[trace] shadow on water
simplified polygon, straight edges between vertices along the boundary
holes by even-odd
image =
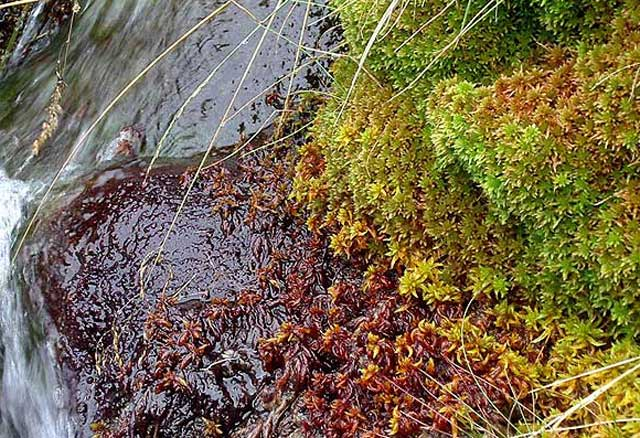
[[[64,79],[67,85],[62,98],[58,125],[38,156],[32,156],[31,145],[38,138],[57,79],[55,66],[61,58],[69,26],[40,26],[39,20],[47,20],[46,15],[32,16],[29,39],[23,40],[0,78],[0,293],[2,350],[1,435],[20,437],[75,436],[78,428],[86,431],[92,415],[106,412],[98,397],[84,410],[60,383],[60,370],[54,366],[53,337],[45,335],[42,310],[37,304],[44,298],[34,286],[34,266],[24,265],[26,285],[11,264],[11,249],[41,196],[76,143],[120,90],[163,50],[223,2],[218,0],[121,0],[85,1],[81,13],[76,17],[70,39]],[[296,1],[248,0],[240,2],[249,12],[243,10],[235,2],[176,49],[129,92],[87,138],[72,161],[55,193],[63,199],[82,190],[85,179],[107,165],[102,160],[112,158],[108,150],[121,145],[122,135],[139,134],[138,155],[149,157],[181,105],[214,69],[218,69],[212,79],[190,103],[169,134],[161,152],[163,158],[187,158],[204,151],[237,89],[238,93],[230,111],[234,118],[224,125],[215,143],[221,147],[238,142],[273,121],[289,86],[288,77],[295,64],[300,37],[304,42],[299,63],[302,67],[293,76],[292,91],[326,88],[330,81],[328,70],[330,60],[320,52],[334,48],[340,36],[329,20],[323,19],[328,13],[322,2],[315,2],[303,31],[306,3]],[[262,21],[273,12],[277,15],[243,85],[239,83],[263,32]],[[257,393],[255,387],[250,398],[235,399],[226,419],[219,419],[223,428],[229,430],[248,407],[243,404]],[[70,369],[68,360],[64,373],[71,373],[87,386],[90,373]],[[47,221],[51,209],[45,208],[38,221]],[[67,415],[71,406],[76,413]],[[251,366],[258,367],[255,357]],[[59,313],[52,312],[55,321]],[[119,410],[111,415],[123,415]]]

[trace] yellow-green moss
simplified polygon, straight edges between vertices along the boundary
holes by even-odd
[[[380,85],[363,77],[344,103],[356,69],[349,61],[336,62],[334,96],[319,112],[309,142],[302,148],[293,195],[308,206],[310,226],[331,229],[333,250],[346,255],[362,254],[376,264],[394,267],[401,273],[397,292],[421,299],[434,306],[481,302],[494,327],[513,331],[513,338],[496,356],[522,373],[523,386],[547,383],[638,355],[640,328],[640,42],[640,4],[635,0],[624,1],[539,0],[532,2],[507,2],[492,18],[480,23],[431,65],[433,57],[486,2],[455,2],[428,27],[421,27],[449,2],[410,2],[395,12],[367,57],[366,68],[375,74]],[[335,1],[353,54],[360,55],[391,1]],[[564,426],[614,420],[623,416],[638,417],[635,381],[628,378],[608,394],[616,404],[599,397],[592,406],[568,418]],[[546,391],[538,399],[541,417],[570,408],[572,400],[583,398],[624,368],[571,384],[564,395]],[[437,331],[456,346],[461,319],[443,320]],[[467,328],[479,346],[488,341],[495,352],[499,345],[482,334],[485,327],[477,317]],[[603,436],[619,426],[624,435],[638,425],[630,424],[584,429]],[[531,358],[518,342],[533,342],[540,354]],[[524,413],[521,418],[532,424],[536,419]],[[472,366],[483,358],[469,355]],[[429,74],[415,81],[429,65]],[[397,94],[411,83],[411,92]]]
[[[479,87],[456,79],[442,83],[432,94],[430,120],[434,127],[431,137],[438,156],[461,164],[486,197],[490,212],[504,223],[517,224],[525,241],[525,250],[514,272],[514,279],[528,299],[548,308],[583,317],[609,333],[640,335],[640,215],[640,165],[640,101],[635,94],[635,72],[640,72],[640,11],[616,20],[611,41],[577,57],[555,58],[544,64],[501,79],[491,86]]]
[[[640,362],[640,348],[637,343],[630,340],[621,341],[604,350],[592,346],[585,348],[578,354],[574,345],[569,345],[576,341],[575,333],[569,331],[563,339],[554,346],[550,359],[542,371],[544,380],[558,383],[536,391],[536,404],[540,410],[546,414],[545,418],[538,417],[538,421],[520,429],[523,433],[529,430],[549,429],[553,415],[561,414],[580,404],[598,390],[613,381],[617,382],[591,402],[577,410],[556,427],[556,432],[547,436],[610,437],[631,437],[640,436],[640,424],[637,420],[640,416],[640,379],[638,379]]]
[[[601,40],[606,36],[608,24],[619,10],[633,7],[634,1],[614,0],[536,0],[532,1],[522,0],[496,1],[472,0],[462,2],[445,0],[422,1],[418,0],[403,1],[383,0],[364,1],[360,0],[332,0],[332,4],[339,15],[346,39],[353,55],[361,56],[383,17],[388,16],[385,26],[379,29],[378,35],[367,57],[367,68],[378,74],[397,91],[410,84],[414,84],[419,96],[413,101],[420,107],[419,94],[428,92],[435,82],[455,74],[472,81],[488,82],[502,72],[510,70],[544,51],[544,45],[558,41],[570,45]]]

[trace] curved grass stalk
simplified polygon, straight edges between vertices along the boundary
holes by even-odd
[[[303,21],[301,25],[299,39],[294,61],[291,72],[293,72],[297,68],[300,58],[301,50],[303,46],[303,42],[310,12],[311,2],[307,0],[307,5],[306,7]],[[292,75],[289,79],[289,81],[282,114],[278,123],[276,130],[277,133],[281,132],[287,113],[290,102],[291,93],[293,88],[294,76]]]
[[[460,332],[461,338],[461,346],[467,367],[469,372],[480,391],[491,406],[507,423],[511,428],[516,429],[515,425],[502,413],[488,395],[487,393],[480,383],[479,379],[473,371],[470,360],[468,358],[464,338],[464,332],[465,322],[469,311],[471,306],[475,299],[472,297],[466,307],[462,317],[461,324]]]
[[[621,374],[600,387],[596,390],[560,415],[555,417],[540,429],[529,436],[535,436],[543,434],[545,432],[554,432],[559,431],[560,427],[559,426],[573,414],[594,402],[595,400],[624,379],[633,375],[640,371],[640,363],[632,367],[631,367]]]
[[[364,41],[365,38],[364,31],[367,26],[367,21],[374,13],[379,4],[381,0],[375,0],[369,9],[366,10],[366,13],[362,13],[359,18],[361,25],[358,31],[359,33],[359,38]]]
[[[482,415],[475,409],[467,403],[457,394],[452,391],[445,385],[423,370],[419,369],[420,372],[428,379],[433,382],[459,402],[468,409],[479,418],[484,420],[487,425],[489,430],[499,436],[504,436],[504,434],[498,429],[494,427],[489,421],[484,419]],[[469,419],[473,425],[479,429],[484,429],[469,417]],[[424,386],[422,387],[428,392],[429,392]],[[434,398],[436,397],[432,395]]]
[[[394,53],[398,53],[405,45],[412,41],[415,37],[436,20],[440,17],[452,6],[457,3],[457,0],[451,0],[443,9],[433,16],[423,24],[412,34],[399,45],[394,51]]]
[[[440,414],[434,407],[429,405],[425,402],[417,398],[411,394],[405,389],[400,386],[387,377],[385,376],[381,376],[386,380],[393,386],[407,396],[413,399],[425,408],[436,414]],[[453,428],[453,422],[449,418],[445,417],[444,418]],[[427,390],[427,393],[432,396],[435,400],[439,400],[434,394]],[[451,436],[450,434],[447,435]]]
[[[514,401],[509,412],[509,419],[511,419],[515,410],[517,409],[522,419],[526,419],[525,413],[523,408],[523,404],[519,402],[519,399],[509,377],[508,373],[505,370],[505,376]],[[531,429],[527,421],[525,421],[525,426],[530,433]],[[527,410],[531,413],[535,416],[535,414],[528,409]]]
[[[304,45],[301,46],[287,37],[279,34],[274,29],[267,29],[272,33],[276,34],[280,38],[294,46],[302,48],[307,55],[311,56],[311,53],[325,54],[332,57],[339,58],[345,58],[353,60],[357,62],[353,56],[348,54],[340,54],[333,51],[328,51]],[[242,10],[260,26],[264,26],[264,24],[250,11],[236,0],[231,0],[234,4]],[[376,77],[364,66],[363,71],[374,83],[380,87],[382,86]],[[336,83],[332,75],[322,64],[318,64],[319,67],[335,85],[341,87],[341,85]],[[348,45],[346,41],[342,41],[337,45],[335,49]]]
[[[562,427],[554,429],[554,432],[565,432],[572,431],[581,430],[593,427],[604,426],[615,426],[621,424],[636,423],[640,422],[640,418],[624,418],[622,419],[612,420],[595,422],[581,425]]]
[[[266,149],[272,146],[282,143],[298,134],[299,133],[304,131],[312,125],[313,121],[308,122],[301,127],[289,134],[285,136],[279,137],[277,139],[262,145],[261,146],[244,153],[239,158],[244,158],[248,156],[256,153]]]
[[[636,62],[619,68],[612,72],[606,75],[598,81],[592,86],[590,90],[592,91],[604,83],[612,77],[624,71],[635,67],[640,65],[640,62]],[[633,88],[632,91],[633,93]]]
[[[54,176],[46,191],[35,210],[31,220],[28,223],[18,243],[16,250],[12,259],[12,263],[14,263],[25,241],[27,236],[32,230],[38,216],[44,206],[44,202],[47,200],[65,168],[68,166],[88,137],[95,129],[98,125],[123,97],[151,70],[162,60],[179,46],[193,34],[203,26],[225,10],[232,3],[228,1],[217,8],[176,40],[134,77],[107,106],[81,136],[75,144],[60,168]]]
[[[331,7],[326,5],[322,5],[331,9],[329,13],[309,23],[309,26],[313,26],[322,21],[323,21],[327,20],[335,15],[336,15],[343,9],[355,2],[357,0],[349,0],[342,5],[336,8]],[[292,0],[295,1],[300,1],[298,0]],[[315,2],[314,5],[316,5]]]
[[[288,78],[292,80],[295,75],[305,68],[314,63],[318,61],[315,56],[314,58],[307,62],[299,66],[293,70],[289,73],[274,81],[270,84],[265,87],[257,93],[250,99],[241,106],[233,113],[228,116],[227,122],[233,119],[241,113],[245,109],[266,93],[271,89],[282,82]]]
[[[210,164],[203,167],[203,171],[217,166],[228,160],[237,156],[250,144],[258,137],[263,129],[266,128],[275,116],[279,111],[273,111],[265,120],[257,130],[241,145],[237,147],[231,152],[220,159]],[[251,153],[247,153],[240,156],[243,157],[249,155]]]
[[[223,58],[220,63],[217,64],[208,75],[194,90],[183,103],[172,118],[168,126],[163,133],[157,145],[153,156],[147,168],[145,176],[145,181],[148,179],[150,171],[155,163],[159,158],[163,145],[178,119],[180,119],[187,107],[203,90],[211,81],[222,67],[224,65],[244,46],[249,39],[258,32],[259,27],[255,27],[247,36],[234,47],[232,51]],[[279,9],[273,11],[269,16],[264,19],[268,20],[271,16],[271,14],[277,14]],[[233,3],[236,4],[235,0]]]
[[[400,410],[400,414],[405,416],[416,423],[420,425],[423,431],[429,431],[430,427],[429,425],[416,418],[407,412]],[[440,431],[439,433],[449,437],[454,437],[458,434],[455,435],[447,432],[444,432]],[[452,428],[453,430],[453,425]]]
[[[236,0],[231,0],[238,8],[244,12],[260,27],[266,28],[269,32],[274,34],[279,39],[281,39],[290,44],[298,49],[304,50],[311,57],[311,52],[315,52],[320,50],[305,45],[297,43],[274,29],[265,27],[264,20],[261,20],[247,8]]]
[[[384,40],[391,33],[395,27],[400,21],[409,4],[410,0],[405,0],[400,8],[400,9],[396,16],[395,20],[391,24],[390,20],[387,25],[387,29],[378,37],[378,41]]]
[[[514,404],[520,404],[520,408],[525,410],[528,413],[534,418],[542,422],[542,419],[536,414],[534,410],[525,405],[521,403],[516,399],[514,399]],[[486,385],[508,396],[503,390],[487,380],[483,376],[475,376]],[[452,366],[468,374],[470,374],[468,369],[465,368],[448,359],[447,358],[448,363]]]
[[[584,372],[580,374],[566,378],[558,380],[549,384],[543,386],[530,391],[530,394],[555,387],[571,381],[596,374],[615,368],[629,364],[640,360],[640,355],[635,357],[629,358],[609,365],[592,370]]]
[[[287,24],[296,8],[298,2],[292,2],[291,7],[290,7],[288,12],[283,19],[279,29],[276,34],[277,35],[275,45],[275,56],[277,56],[279,47],[278,46],[281,37],[282,37],[285,25]]]
[[[351,96],[354,90],[367,58],[375,42],[382,31],[391,18],[400,0],[392,0],[382,17],[378,22],[359,60],[357,69],[342,105],[334,122],[334,127],[339,122]]]
[[[194,175],[191,180],[168,229],[164,236],[155,259],[147,280],[150,278],[152,271],[160,260],[165,246],[177,222],[177,221],[185,206],[188,198],[200,175],[205,166],[206,161],[214,148],[215,143],[223,127],[226,126],[228,116],[239,93],[249,73],[266,38],[269,29],[273,24],[276,14],[272,14],[266,29],[262,33],[260,40],[253,53],[237,86],[221,120],[211,139]],[[276,7],[277,10],[281,4],[288,0],[278,0]]]
[[[490,0],[472,19],[446,46],[439,50],[437,52],[435,56],[429,63],[408,85],[394,95],[389,101],[392,101],[405,93],[414,87],[435,64],[453,47],[455,47],[464,36],[477,25],[481,22],[491,13],[504,3],[504,0]]]

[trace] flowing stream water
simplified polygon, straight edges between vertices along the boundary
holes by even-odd
[[[0,73],[0,318],[1,342],[0,435],[20,437],[62,437],[78,435],[68,408],[68,396],[55,361],[55,334],[45,332],[43,318],[29,293],[29,268],[11,262],[19,239],[40,200],[60,170],[61,177],[52,193],[59,195],[81,186],[87,176],[106,165],[116,140],[134,129],[146,141],[137,154],[151,156],[166,130],[172,125],[159,156],[166,158],[185,158],[204,151],[218,127],[222,126],[213,142],[218,147],[234,144],[278,119],[277,105],[266,97],[326,86],[329,82],[328,61],[317,48],[328,51],[339,38],[337,32],[325,19],[328,11],[318,2],[308,9],[305,2],[257,0],[224,3],[218,0],[97,0],[83,2],[81,12],[75,17],[68,45],[69,21],[61,26],[47,25],[49,1],[42,1],[34,10],[6,70]],[[220,13],[194,33],[137,83],[90,133],[88,129],[120,91],[159,54],[211,12],[224,5]],[[30,147],[38,137],[57,81],[56,72],[63,64],[65,85],[57,127],[36,157]],[[88,133],[75,154],[70,155],[80,139]],[[39,214],[46,215],[46,207]]]
[[[55,361],[50,343],[40,335],[42,328],[37,326],[37,321],[30,320],[17,279],[12,275],[11,264],[11,246],[21,221],[24,219],[24,211],[33,189],[22,181],[9,179],[4,172],[0,170],[0,258],[0,327],[2,331],[3,362],[2,389],[0,396],[0,411],[2,422],[0,429],[1,436],[22,436],[35,437],[58,436],[71,436],[71,424],[68,420],[64,407],[63,389],[58,382],[54,365]]]

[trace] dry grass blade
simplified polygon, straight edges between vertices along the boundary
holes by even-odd
[[[393,96],[390,100],[393,100],[402,95],[415,86],[420,80],[451,48],[456,46],[463,37],[478,24],[484,20],[488,15],[497,9],[497,7],[504,3],[504,0],[491,0],[477,13],[467,25],[463,27],[459,33],[444,47],[442,49],[438,50],[435,56],[429,63],[408,85]]]
[[[260,20],[246,7],[237,1],[235,0],[231,0],[234,4],[259,26],[265,29],[269,32],[275,34],[278,40],[281,39],[295,47],[298,50],[302,50],[311,57],[312,52],[322,52],[321,50],[306,46],[306,45],[298,43],[292,40],[278,31],[270,27],[267,27],[264,22],[266,20]],[[334,52],[328,52],[330,53],[337,56]]]
[[[545,432],[553,432],[558,431],[561,424],[575,413],[594,402],[595,400],[624,379],[633,375],[640,370],[640,364],[637,364],[615,378],[614,378],[594,391],[588,396],[584,398],[559,416],[555,417],[540,429],[529,435],[530,436],[534,436],[542,434]]]
[[[291,80],[301,71],[312,64],[316,63],[320,57],[313,57],[308,61],[300,65],[295,69],[264,87],[264,88],[243,104],[234,112],[227,117],[227,122],[233,119],[239,115],[248,107],[252,104],[258,99],[276,86],[284,81],[289,78]]]
[[[39,2],[38,1],[40,0],[16,0],[18,1],[14,1],[3,4],[0,5],[0,10],[11,7],[16,6]]]
[[[474,372],[469,359],[468,356],[464,339],[465,323],[468,314],[471,306],[474,301],[473,297],[467,305],[462,318],[462,322],[460,330],[460,337],[461,347],[468,371],[472,377],[475,383],[480,391],[496,413],[500,415],[512,429],[516,429],[515,425],[502,412],[495,404],[488,395],[484,388],[481,384],[480,381]]]
[[[272,14],[266,29],[262,33],[260,40],[254,51],[250,60],[231,98],[220,123],[214,133],[200,162],[198,167],[191,180],[168,229],[164,236],[159,248],[151,270],[155,267],[160,260],[165,246],[186,204],[187,200],[201,173],[205,166],[206,161],[211,154],[217,139],[222,129],[228,121],[228,116],[241,89],[248,76],[251,69],[265,40],[269,30],[272,27],[276,14]],[[275,8],[278,9],[287,0],[279,0]],[[150,271],[147,280],[152,275]]]
[[[606,421],[602,421],[580,425],[563,427],[554,429],[554,432],[567,432],[572,431],[583,430],[588,428],[604,426],[616,426],[621,424],[636,423],[640,422],[640,418],[626,418],[622,419],[612,420]]]
[[[293,67],[290,73],[276,80],[261,91],[256,94],[228,117],[228,121],[233,119],[254,102],[274,87],[288,78],[292,78],[302,70],[312,64],[316,64],[320,71],[327,76],[333,84],[335,81],[332,74],[318,61],[327,56],[336,57],[342,57],[346,56],[334,52],[347,43],[345,41],[341,42],[334,48],[330,50],[322,50],[306,46],[301,43],[297,43],[285,36],[278,33],[273,29],[264,25],[263,21],[261,21],[249,10],[246,7],[234,0],[231,0],[237,7],[248,15],[258,26],[263,27],[268,31],[275,34],[279,38],[296,47],[297,52],[303,51],[310,57],[308,61],[301,65]],[[317,56],[312,56],[313,53],[317,53]],[[380,83],[373,78],[376,84]],[[365,70],[366,73],[371,76],[369,72]],[[352,58],[347,56],[350,60]]]
[[[64,53],[62,61],[61,74],[60,76],[63,77],[66,71],[69,49],[71,42],[71,37],[74,26],[75,17],[81,11],[81,7],[77,0],[74,0],[72,10],[68,32],[64,47]]]
[[[640,79],[640,66],[636,71],[632,85],[631,90],[630,96],[630,100],[633,100],[635,97],[635,91],[638,84],[638,80]]]
[[[526,405],[523,404],[516,399],[514,399],[514,404],[519,404],[518,408],[525,411],[538,421],[542,421],[542,419],[536,414],[535,410],[530,408]],[[502,389],[485,379],[484,377],[475,375],[479,381],[482,381],[484,385],[492,388],[508,396],[510,395],[506,393]],[[469,370],[448,359],[447,360],[449,365],[463,372],[473,376],[473,374],[469,372]],[[513,389],[511,395],[513,398]],[[531,395],[531,392],[528,394]],[[534,406],[535,409],[535,403]]]
[[[437,415],[441,414],[434,407],[429,405],[425,402],[417,398],[411,394],[406,390],[387,377],[383,376],[385,380],[389,382],[389,383],[408,397],[412,399],[425,408],[430,411]],[[443,417],[449,424],[453,429],[454,425],[453,423],[448,417]],[[427,391],[436,401],[437,397],[433,394],[431,392]],[[451,436],[450,434],[445,433],[446,435]]]
[[[342,41],[333,48],[329,50],[325,50],[297,43],[286,36],[279,33],[273,29],[268,28],[268,31],[275,34],[280,39],[303,51],[306,55],[310,56],[314,53],[321,55],[325,55],[334,58],[346,58],[358,63],[357,59],[351,55],[347,54],[337,53],[337,50],[348,45],[346,41]],[[341,84],[335,82],[333,76],[322,64],[318,62],[319,56],[310,58],[335,86],[342,88]],[[235,0],[231,0],[234,4],[244,12],[257,24],[262,27],[265,27],[264,23],[258,19],[255,15],[243,5]],[[380,89],[382,86],[378,79],[364,66],[363,71]],[[258,93],[254,99],[244,104],[243,108],[247,106],[263,93]],[[238,114],[234,114],[229,118],[233,118]],[[336,28],[340,26],[333,26],[331,29]],[[281,81],[276,81],[273,86]],[[312,64],[308,62],[304,66]],[[309,4],[314,5],[311,1]],[[299,67],[296,71],[300,71]],[[306,4],[306,2],[299,2]]]
[[[280,111],[273,111],[264,121],[258,129],[241,145],[236,148],[230,153],[210,164],[205,166],[203,170],[209,169],[217,166],[228,160],[237,156],[243,151],[254,141],[271,122],[275,116]],[[246,156],[251,153],[246,153],[240,156]],[[258,152],[255,150],[251,152]]]
[[[453,0],[447,4],[442,10],[433,16],[423,24],[411,35],[396,48],[393,52],[397,53],[407,44],[426,28],[445,13],[450,7],[457,3],[457,0]]]
[[[527,419],[523,408],[523,404],[519,400],[518,394],[517,394],[509,376],[508,372],[505,369],[505,375],[509,388],[511,392],[511,396],[514,401],[509,413],[509,418],[511,422],[511,420],[515,411],[517,410],[519,414],[521,419]],[[529,423],[525,420],[524,425],[530,433],[531,429]],[[528,412],[533,414],[535,418],[535,413],[528,409],[527,410]]]
[[[262,145],[261,146],[244,153],[239,158],[243,158],[284,142],[298,134],[306,130],[313,125],[313,121],[310,122],[308,122],[301,127],[296,130],[285,136],[279,137],[275,140],[269,142]],[[213,167],[213,165],[206,167]]]
[[[484,418],[480,413],[467,403],[459,396],[446,386],[430,375],[424,370],[420,369],[420,372],[429,380],[436,384],[439,388],[447,393],[451,396],[463,406],[480,419],[484,420],[488,427],[486,429],[477,424],[470,415],[467,414],[467,419],[476,429],[480,430],[480,429],[491,432],[496,436],[504,436],[504,434],[498,429],[489,421]],[[435,398],[436,397],[432,394],[423,386],[423,387],[431,396]]]
[[[332,7],[330,12],[317,19],[310,22],[308,26],[314,26],[319,23],[327,20],[338,14],[342,10],[353,3],[356,0],[351,0],[347,2],[346,2],[338,7]],[[320,5],[323,6],[327,7],[327,5]]]
[[[280,27],[276,33],[275,50],[274,57],[275,55],[277,58],[279,46],[279,41],[282,36],[284,32],[284,28],[289,21],[293,14],[296,9],[296,2],[290,2],[292,3],[285,17],[280,25]]]
[[[597,82],[591,87],[591,91],[595,90],[598,87],[604,83],[609,79],[614,76],[624,71],[635,67],[640,65],[640,62],[636,62],[619,68],[616,70],[606,75]],[[632,92],[633,94],[633,89]]]
[[[259,31],[259,27],[255,27],[252,31],[235,46],[211,71],[207,76],[194,90],[183,103],[172,118],[168,126],[161,137],[157,145],[153,156],[148,166],[145,177],[146,181],[153,166],[158,159],[163,146],[168,136],[178,119],[180,119],[186,109],[189,105],[203,90],[211,81],[224,65],[249,41],[249,39]],[[277,13],[280,9],[276,9],[264,19],[269,20],[272,15]],[[236,1],[231,1],[237,5]]]
[[[382,17],[378,22],[374,31],[370,37],[358,63],[358,66],[353,78],[349,89],[335,120],[335,125],[339,122],[351,96],[354,90],[367,58],[375,42],[388,22],[389,22],[400,0],[392,0]]]
[[[210,164],[205,166],[203,170],[206,170],[215,167],[228,160],[237,156],[246,149],[248,145],[252,143],[261,133],[264,128],[266,128],[279,111],[273,111],[265,120],[252,136],[247,139],[244,143],[222,158]],[[259,147],[243,153],[239,157],[242,158],[251,155],[267,148],[283,142],[299,133],[311,125],[313,122],[309,122],[301,128],[284,137],[280,137],[276,140],[266,143]]]
[[[311,2],[309,0],[306,7],[303,21],[301,25],[299,39],[294,61],[291,71],[292,75],[290,76],[282,114],[276,129],[276,133],[281,133],[290,103],[291,94],[294,81],[293,71],[295,71],[299,62],[301,54],[301,50],[303,46],[304,38],[311,6]]]
[[[585,372],[577,375],[562,379],[556,381],[549,384],[533,390],[529,393],[533,393],[552,388],[574,380],[596,374],[615,368],[629,364],[640,360],[640,355],[635,357],[629,358],[609,365]]]
[[[23,232],[11,262],[14,263],[25,241],[27,236],[32,230],[38,216],[65,168],[68,166],[90,134],[122,98],[152,69],[163,59],[203,26],[226,9],[231,3],[227,1],[204,18],[175,41],[166,49],[152,61],[125,86],[121,91],[107,106],[90,126],[81,136],[75,144],[60,168],[56,173],[39,203],[34,212],[32,218]]]

